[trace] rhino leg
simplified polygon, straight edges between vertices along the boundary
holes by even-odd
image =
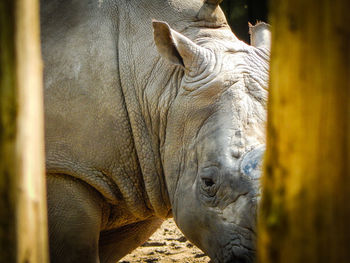
[[[51,175],[48,175],[47,185],[48,187],[48,211],[49,231],[50,251],[51,263],[82,263],[99,263],[98,252],[98,243],[101,224],[102,212],[102,199],[97,192],[88,185],[81,181],[65,175]]]
[[[162,219],[156,218],[152,218],[147,220],[128,225],[118,229],[102,232],[100,238],[100,243],[99,247],[101,263],[114,263],[123,257],[142,244],[159,228],[163,221]]]

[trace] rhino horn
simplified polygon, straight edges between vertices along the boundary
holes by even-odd
[[[253,26],[253,25],[249,23],[249,29],[251,45],[257,47],[264,47],[270,49],[271,41],[271,37],[270,26],[267,24],[262,22],[258,22],[257,24]]]
[[[170,26],[165,22],[153,20],[152,22],[153,26],[154,34],[154,38],[156,46],[160,55],[168,60],[173,63],[183,66],[187,71],[192,73],[198,69],[196,62],[203,62],[207,59],[209,51],[199,46],[183,35],[170,28]]]

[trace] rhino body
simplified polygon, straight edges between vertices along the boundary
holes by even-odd
[[[50,250],[51,262],[115,262],[140,245],[157,229],[165,218],[173,217],[185,236],[207,253],[216,262],[252,262],[255,252],[255,222],[259,183],[259,166],[263,152],[268,70],[268,39],[264,24],[261,33],[253,35],[257,47],[250,46],[238,40],[231,31],[221,10],[215,1],[191,0],[41,0],[41,29],[44,66],[46,154]]]

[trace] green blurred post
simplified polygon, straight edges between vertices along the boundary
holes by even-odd
[[[263,194],[259,222],[258,245],[259,263],[266,263],[348,263],[350,258],[350,26],[350,0],[314,0],[310,1],[300,0],[271,0],[272,43],[270,85],[270,95],[268,108],[267,149],[263,182]]]
[[[0,7],[0,262],[41,263],[48,263],[47,227],[46,202],[44,168],[43,117],[42,73],[39,33],[39,0],[0,0]]]

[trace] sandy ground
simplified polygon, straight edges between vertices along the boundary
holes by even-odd
[[[209,262],[210,260],[201,250],[196,247],[185,238],[177,227],[172,219],[167,219],[162,225],[150,238],[146,243],[118,262],[123,263],[142,262],[151,263],[160,262],[164,263],[177,262],[188,263]]]

